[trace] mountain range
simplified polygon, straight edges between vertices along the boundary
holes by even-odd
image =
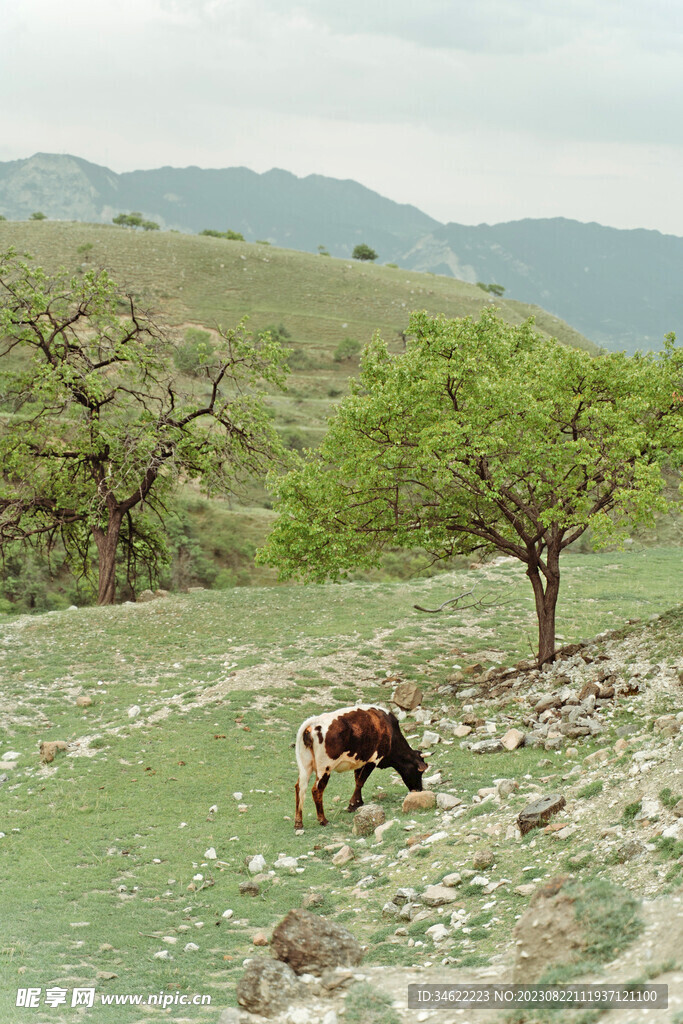
[[[456,277],[471,283],[502,284],[507,297],[544,307],[607,349],[657,349],[666,333],[683,330],[683,238],[650,230],[623,230],[561,218],[522,220],[493,225],[442,224],[413,206],[396,203],[356,182],[314,175],[301,178],[277,168],[260,174],[243,167],[215,169],[165,167],[119,174],[74,156],[39,153],[27,159],[0,163],[0,213],[10,220],[24,220],[39,211],[51,219],[109,223],[118,213],[136,211],[164,229],[195,233],[204,229],[239,231],[247,241],[264,240],[281,247],[316,252],[322,247],[333,256],[349,256],[356,243],[365,242],[377,252],[381,262],[391,262],[405,268]]]

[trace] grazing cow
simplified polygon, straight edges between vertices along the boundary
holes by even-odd
[[[395,768],[410,791],[423,790],[422,774],[427,768],[420,752],[411,748],[402,733],[397,719],[393,714],[375,706],[359,705],[311,717],[303,722],[298,731],[295,746],[299,774],[295,789],[296,798],[295,829],[303,828],[303,804],[311,774],[315,775],[312,793],[319,822],[323,826],[328,824],[323,807],[323,793],[332,772],[355,771],[355,788],[347,810],[352,812],[363,804],[362,787],[374,768]]]

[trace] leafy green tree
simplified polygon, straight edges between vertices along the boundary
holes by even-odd
[[[341,363],[352,359],[358,355],[362,348],[361,342],[350,337],[345,337],[337,346],[333,354],[334,362]]]
[[[105,605],[114,601],[117,549],[123,545],[130,581],[138,563],[155,559],[163,549],[162,527],[167,500],[179,478],[198,480],[207,492],[230,493],[241,480],[262,472],[284,452],[263,400],[266,389],[283,387],[286,374],[283,350],[267,335],[250,337],[241,326],[223,331],[204,365],[203,386],[188,394],[173,368],[173,341],[137,308],[131,297],[122,295],[106,272],[89,271],[72,279],[54,277],[18,258],[12,249],[0,257],[0,386],[4,419],[0,440],[0,546],[18,541],[48,546],[60,537],[71,563],[88,572],[93,545],[96,549],[98,602]]]
[[[143,220],[141,226],[144,231],[152,231],[159,230],[160,228],[159,224],[150,220]]]
[[[538,658],[540,665],[554,658],[556,609],[560,586],[560,555],[591,526],[598,537],[618,538],[632,522],[651,522],[653,511],[664,507],[660,466],[667,452],[682,448],[683,405],[674,398],[672,381],[681,379],[681,353],[670,339],[665,358],[613,353],[596,358],[535,335],[531,322],[512,327],[486,310],[478,321],[413,314],[406,352],[393,357],[378,336],[363,353],[361,377],[341,404],[319,449],[277,483],[279,517],[259,560],[279,567],[283,576],[339,580],[350,567],[377,565],[384,546],[428,549],[437,560],[478,550],[503,552],[522,561],[533,590],[538,621]]]
[[[495,295],[498,297],[502,297],[506,289],[502,285],[494,283],[487,284],[482,282],[477,282],[478,287],[487,292]]]
[[[243,234],[229,229],[227,231],[223,232],[213,229],[205,229],[198,233],[203,236],[221,238],[230,240],[245,241]]]
[[[360,243],[354,247],[351,258],[362,261],[373,261],[378,258],[378,254],[368,245],[364,243]]]
[[[31,220],[38,221],[43,220],[48,218],[44,213],[40,211],[36,211],[31,214],[29,219]]]

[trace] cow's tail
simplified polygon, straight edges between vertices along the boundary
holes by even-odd
[[[297,734],[295,745],[295,751],[298,769],[298,777],[295,786],[296,805],[295,810],[295,829],[301,829],[303,825],[303,805],[311,774],[315,772],[315,763],[310,726],[308,722],[304,722],[300,727]]]

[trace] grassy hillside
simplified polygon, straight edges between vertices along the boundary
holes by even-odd
[[[514,598],[486,611],[420,617],[412,604],[434,606],[473,581],[472,573],[406,584],[352,584],[176,596],[145,605],[66,612],[0,624],[0,671],[6,683],[0,705],[2,771],[1,876],[0,1020],[18,1020],[13,1004],[18,986],[93,986],[99,1001],[92,1020],[141,1024],[157,1018],[154,1010],[99,1006],[102,993],[210,993],[212,1008],[187,1007],[182,1020],[216,1022],[216,1009],[233,1003],[244,957],[266,955],[251,943],[314,892],[322,901],[315,911],[344,924],[368,945],[367,968],[449,963],[455,969],[499,963],[529,897],[515,887],[566,872],[609,880],[620,871],[634,891],[680,892],[680,873],[662,879],[656,852],[636,871],[585,852],[636,796],[611,788],[610,765],[603,804],[585,800],[585,757],[600,745],[610,752],[619,728],[644,729],[641,707],[629,699],[607,712],[605,735],[550,754],[537,748],[478,757],[451,740],[430,748],[429,765],[464,802],[454,821],[435,811],[401,814],[404,789],[394,773],[377,771],[366,786],[366,800],[377,799],[395,822],[381,843],[354,839],[345,806],[350,792],[349,775],[333,778],[326,793],[329,829],[318,828],[308,796],[303,837],[292,834],[294,766],[291,742],[304,716],[358,700],[387,702],[395,675],[418,681],[425,691],[424,706],[459,722],[467,704],[445,686],[457,665],[510,663],[527,654],[533,622],[531,591],[521,569],[507,564],[478,574],[482,587]],[[683,599],[683,576],[671,570],[675,552],[568,557],[558,623],[566,641],[580,641],[633,615],[646,618]],[[382,919],[382,907],[400,885],[422,888],[456,869],[464,872],[457,905],[470,918],[467,928],[436,950],[426,929],[440,920],[437,910],[396,933],[397,921]],[[537,829],[517,842],[504,833],[526,800],[560,786],[570,811],[588,809],[600,818],[561,842]],[[681,613],[651,625],[650,677],[681,660]],[[520,723],[525,691],[517,688],[494,706],[473,698],[477,716]],[[469,880],[473,853],[482,845],[495,849],[494,897]],[[482,804],[478,790],[503,777],[519,780],[521,789],[507,805]],[[239,891],[249,875],[244,859],[258,853],[268,862],[257,897]],[[39,764],[38,743],[54,739],[72,744],[50,764]],[[349,842],[356,858],[343,869],[332,864],[332,854]],[[58,1023],[73,1019],[73,1011],[61,1006],[34,1018]],[[280,853],[297,857],[300,870],[272,868]],[[424,728],[410,718],[403,727],[416,746]],[[410,842],[436,832],[436,840],[410,851]],[[676,795],[682,783],[668,771]],[[543,677],[531,689],[553,686]]]
[[[0,222],[0,251],[12,246],[33,256],[36,262],[52,272],[63,266],[73,274],[87,267],[104,267],[153,314],[178,332],[179,344],[188,330],[232,325],[247,315],[251,330],[282,326],[292,353],[288,392],[270,397],[275,422],[288,446],[299,449],[317,445],[338,399],[347,391],[349,376],[358,370],[358,351],[378,329],[395,352],[402,348],[411,310],[422,309],[452,317],[478,314],[484,306],[493,304],[493,298],[478,287],[450,278],[217,238],[166,232],[137,233],[128,229],[91,224],[45,221],[41,222]],[[268,500],[262,481],[254,481],[242,504],[232,507],[223,502],[199,502],[191,491],[185,495],[187,537],[172,569],[160,582],[174,588],[183,585],[229,586],[238,583],[273,581],[275,575],[253,568],[253,553],[269,527]],[[17,585],[22,607],[48,608],[86,600],[85,591],[73,586],[65,575],[51,582],[37,564],[30,580]],[[513,324],[535,314],[538,330],[595,353],[595,347],[569,326],[537,308],[498,299],[501,314]],[[350,341],[351,355],[345,355],[338,347]],[[47,588],[52,595],[45,605],[40,591]],[[173,528],[176,540],[184,531]]]

